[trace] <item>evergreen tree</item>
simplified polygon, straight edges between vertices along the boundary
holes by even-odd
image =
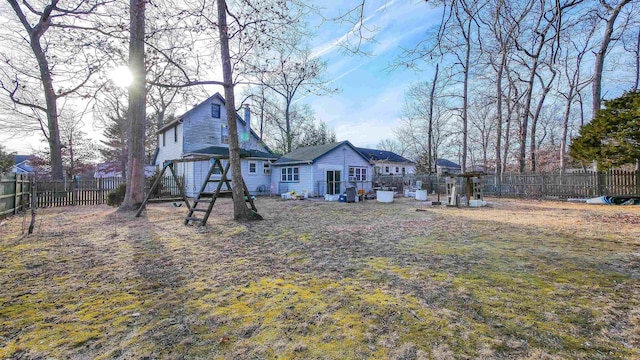
[[[0,174],[7,173],[10,171],[14,164],[14,153],[10,153],[6,151],[3,145],[0,145]]]
[[[573,140],[569,152],[570,156],[579,161],[597,161],[599,168],[609,168],[626,164],[633,164],[640,160],[640,91],[627,92],[619,98],[613,100],[605,101],[605,108],[598,111],[593,121],[580,129],[579,136]]]
[[[334,143],[337,141],[335,131],[329,129],[325,122],[321,121],[317,128],[312,122],[305,131],[303,137],[301,141],[297,147],[306,147]]]

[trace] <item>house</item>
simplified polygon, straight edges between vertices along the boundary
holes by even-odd
[[[358,148],[358,150],[370,159],[373,163],[373,170],[376,175],[395,175],[416,174],[416,163],[390,151],[364,148]]]
[[[100,163],[96,165],[96,168],[93,174],[94,178],[119,178],[123,177],[122,172],[122,163],[115,161],[117,162],[110,162]],[[156,169],[155,165],[145,165],[145,177],[151,177],[155,173]]]
[[[336,142],[336,143],[300,148],[282,156],[272,164],[273,169],[271,178],[272,186],[272,192],[277,194],[293,191],[301,194],[306,192],[310,196],[336,195],[344,193],[347,187],[353,187],[368,192],[372,190],[372,166],[369,158],[362,153],[348,141]]]
[[[31,165],[30,161],[33,155],[14,155],[14,164],[11,170],[12,173],[21,174],[26,174],[31,173],[36,171],[36,168],[32,165]]]
[[[161,167],[166,161],[180,159],[193,159],[203,156],[228,156],[229,133],[226,117],[227,110],[224,99],[220,94],[216,93],[174,120],[162,126],[156,133],[158,137],[158,149],[154,161],[155,166]],[[236,114],[236,120],[238,128],[238,136],[242,153],[241,163],[243,176],[248,189],[252,193],[267,193],[271,185],[271,163],[277,159],[250,127],[250,113],[249,108],[245,107],[245,119]],[[210,161],[205,160],[176,163],[175,169],[178,176],[183,176],[186,195],[191,197],[196,195],[200,189],[210,168]],[[225,166],[228,160],[223,160]]]
[[[461,167],[460,165],[453,162],[449,160],[440,158],[441,159],[437,159],[436,164],[436,170],[437,174],[441,175],[454,174],[459,174],[462,172]]]

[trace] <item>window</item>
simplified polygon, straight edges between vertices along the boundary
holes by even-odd
[[[162,146],[164,147],[166,143],[166,132],[162,132]]]
[[[248,162],[249,174],[257,174],[257,162],[253,161],[249,161],[251,162]]]
[[[177,144],[178,140],[178,134],[177,130],[178,126],[176,125],[174,128],[174,142],[176,142]]]
[[[271,173],[270,163],[267,161],[266,160],[263,164],[263,171],[264,175],[270,175]]]
[[[405,167],[402,167],[402,174],[405,175],[406,174],[406,170]]]
[[[212,103],[211,112],[212,117],[215,118],[220,118],[221,107],[220,104],[218,104]]]
[[[299,168],[297,167],[283,167],[281,170],[281,182],[299,182]]]
[[[227,144],[229,143],[228,132],[228,128],[227,126],[223,124],[221,127],[221,143],[223,144]]]
[[[365,167],[349,167],[349,180],[352,181],[367,181],[367,168]]]
[[[399,167],[395,167],[395,173],[399,173]]]
[[[385,173],[388,174],[389,174],[390,171],[389,166],[385,166]]]

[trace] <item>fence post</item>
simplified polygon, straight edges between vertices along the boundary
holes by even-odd
[[[636,195],[640,196],[640,170],[636,170],[635,172],[636,188]]]
[[[13,203],[12,208],[13,206],[13,212],[15,216],[18,212],[18,189],[19,177],[22,176],[16,173],[14,177],[14,192]]]

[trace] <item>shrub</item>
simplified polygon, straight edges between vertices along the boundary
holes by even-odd
[[[107,205],[112,206],[116,206],[114,207],[120,206],[124,199],[126,191],[126,184],[121,184],[117,186],[112,192],[108,193],[107,198]]]

